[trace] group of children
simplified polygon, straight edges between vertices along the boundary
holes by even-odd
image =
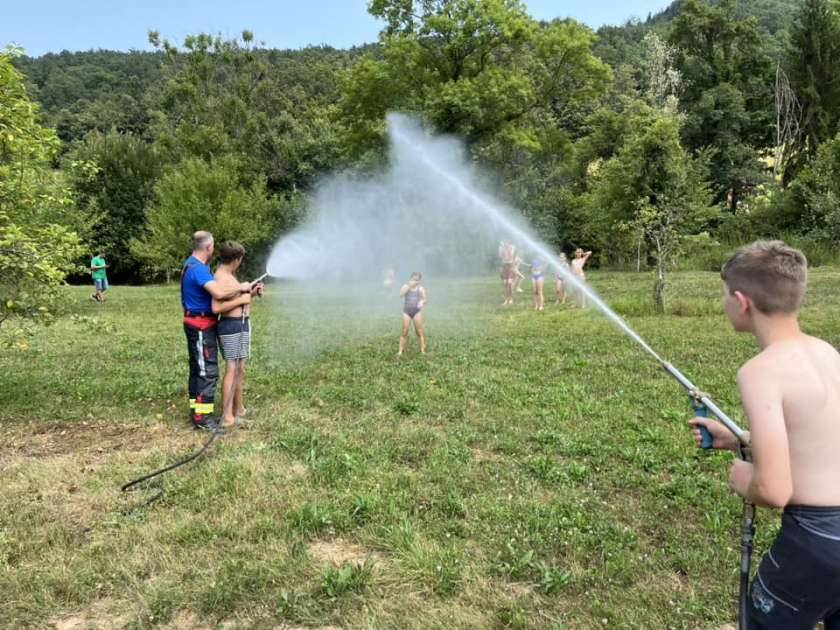
[[[501,241],[499,248],[499,257],[501,262],[500,275],[503,285],[504,297],[503,306],[512,305],[514,293],[523,292],[521,285],[526,276],[520,271],[523,265],[530,268],[533,292],[534,310],[543,311],[545,306],[544,286],[548,262],[539,258],[533,259],[531,263],[525,263],[511,241]],[[586,307],[586,294],[573,287],[569,290],[569,274],[573,276],[582,283],[586,281],[584,268],[592,252],[577,248],[571,263],[563,252],[558,255],[561,267],[555,274],[555,289],[556,297],[555,304],[565,304],[571,295],[571,307],[576,307],[580,298],[581,307]]]
[[[548,265],[546,261],[536,258],[530,263],[524,263],[513,244],[509,241],[501,241],[499,249],[501,264],[500,274],[503,282],[505,299],[503,305],[513,304],[513,292],[522,292],[520,285],[525,276],[519,271],[522,265],[530,268],[534,297],[534,309],[541,311],[545,308],[544,285]],[[398,357],[404,353],[410,329],[413,325],[418,341],[420,353],[425,353],[425,335],[422,311],[428,299],[427,290],[420,284],[422,277],[421,272],[413,272],[407,282],[401,286],[399,296],[404,299]],[[572,307],[576,307],[579,299],[582,307],[587,306],[585,293],[574,289],[568,290],[568,274],[573,274],[582,284],[585,280],[584,268],[592,252],[577,247],[574,258],[570,263],[563,252],[559,256],[562,268],[555,275],[556,304],[565,304],[571,294]],[[383,273],[383,285],[386,290],[393,286],[395,279],[395,272],[389,265]]]

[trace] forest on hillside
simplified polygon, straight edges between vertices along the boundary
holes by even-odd
[[[104,246],[113,262],[112,275],[123,282],[154,282],[177,270],[185,249],[185,235],[200,226],[223,238],[236,238],[258,254],[305,217],[307,196],[322,176],[340,169],[369,175],[385,161],[385,114],[394,110],[416,113],[435,131],[463,137],[475,161],[497,178],[507,201],[522,211],[540,237],[558,249],[578,245],[595,250],[594,264],[619,268],[715,267],[728,247],[756,237],[782,237],[804,248],[814,264],[832,259],[840,231],[840,7],[835,0],[680,0],[648,20],[593,30],[571,19],[536,22],[519,0],[373,0],[368,10],[383,23],[379,42],[348,50],[314,47],[291,51],[266,49],[250,31],[231,41],[203,32],[174,43],[149,33],[154,52],[68,51],[31,58],[11,46],[0,51],[0,286],[4,287],[0,321],[13,315],[39,316],[52,310],[51,296],[92,250]]]

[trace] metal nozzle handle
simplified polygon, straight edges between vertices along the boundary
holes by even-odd
[[[702,403],[708,410],[713,415],[733,433],[743,445],[748,446],[749,444],[745,431],[740,427],[707,396],[703,395],[696,399],[698,403]],[[697,392],[696,386],[676,368],[668,362],[662,362],[663,368],[668,372],[690,392]]]

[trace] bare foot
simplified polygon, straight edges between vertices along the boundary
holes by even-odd
[[[223,418],[220,424],[221,428],[230,428],[236,426],[236,419],[235,417],[232,417],[228,418]]]

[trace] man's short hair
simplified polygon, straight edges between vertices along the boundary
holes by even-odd
[[[219,258],[221,263],[227,264],[243,258],[245,254],[245,249],[240,243],[232,241],[228,241],[223,243],[219,251]]]
[[[210,232],[201,230],[203,231],[196,231],[192,236],[192,251],[200,251],[215,240]]]
[[[805,255],[799,250],[793,248],[778,240],[770,241],[759,240],[741,248],[726,261],[721,270],[721,276],[731,294],[738,290],[751,299],[756,308],[764,314],[784,313],[789,314],[797,312],[803,301],[807,283],[807,261]]]

